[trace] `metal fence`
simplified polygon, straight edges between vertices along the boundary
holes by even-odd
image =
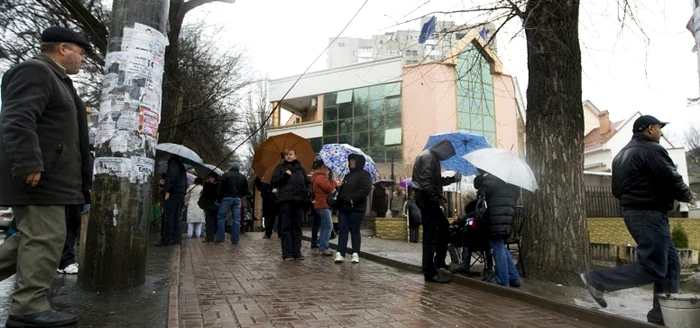
[[[375,217],[373,213],[366,213],[361,223],[361,229],[375,229]],[[311,228],[313,225],[313,223],[315,212],[310,211],[305,213],[304,217],[302,221],[302,228]],[[332,214],[334,222],[337,222],[337,211],[333,209]]]
[[[623,212],[619,200],[615,198],[610,187],[592,186],[585,186],[585,208],[587,217],[623,217]],[[678,203],[675,203],[674,210],[668,213],[669,217],[682,217],[681,213],[678,209]]]

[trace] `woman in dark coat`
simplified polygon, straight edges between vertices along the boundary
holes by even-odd
[[[346,253],[348,234],[351,233],[352,247],[352,263],[359,263],[359,255],[361,244],[361,240],[360,229],[362,220],[366,211],[366,205],[367,199],[371,191],[372,181],[370,174],[364,170],[365,161],[365,157],[361,155],[352,154],[348,156],[348,166],[351,172],[345,176],[342,182],[338,197],[340,204],[340,209],[338,213],[339,225],[340,232],[338,242],[338,251],[335,258],[335,263],[343,263]]]
[[[418,243],[419,235],[419,228],[422,223],[421,215],[420,210],[417,205],[415,199],[413,192],[410,193],[409,199],[406,203],[405,215],[407,215],[409,224],[409,243]]]
[[[510,236],[513,228],[513,222],[516,214],[517,200],[519,196],[519,188],[513,185],[505,183],[497,177],[486,172],[482,172],[482,174],[476,177],[474,181],[474,185],[478,190],[478,194],[485,197],[487,208],[483,218],[483,222],[487,222],[488,228],[484,230],[488,235],[489,242],[492,249],[495,264],[494,279],[497,284],[508,287],[512,286],[515,287],[520,287],[520,277],[509,251],[505,245],[504,240]]]
[[[213,243],[215,240],[217,225],[217,220],[219,205],[217,205],[218,193],[218,176],[214,174],[210,174],[204,181],[202,192],[198,202],[199,206],[205,212],[205,236],[204,243]]]
[[[301,239],[302,235],[301,226],[303,218],[303,211],[306,205],[310,200],[310,192],[311,188],[310,181],[306,173],[301,164],[297,159],[295,150],[286,150],[283,154],[284,158],[284,162],[278,165],[275,170],[272,177],[271,182],[272,187],[277,189],[277,200],[280,212],[281,243],[282,251],[282,256],[284,260],[305,259],[301,252]]]

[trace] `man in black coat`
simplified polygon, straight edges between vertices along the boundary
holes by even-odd
[[[416,203],[420,209],[423,227],[423,244],[422,267],[426,282],[448,283],[451,279],[440,277],[437,268],[448,268],[445,260],[449,238],[449,223],[441,207],[444,203],[442,187],[460,180],[462,176],[459,172],[453,177],[441,177],[441,169],[440,162],[457,155],[453,146],[448,140],[442,140],[423,152],[416,158],[413,170],[412,181],[416,199]]]
[[[658,143],[663,135],[661,129],[668,123],[660,121],[653,116],[643,115],[634,122],[632,139],[616,156],[612,165],[612,187],[614,196],[619,199],[623,210],[624,221],[630,233],[637,243],[637,261],[633,264],[600,271],[590,271],[581,275],[582,281],[598,304],[605,309],[607,305],[603,293],[651,284],[654,283],[653,308],[647,313],[647,320],[651,323],[664,325],[657,295],[661,293],[675,293],[679,292],[680,276],[680,260],[670,235],[670,229],[667,213],[674,207],[674,201],[695,203],[697,197],[686,185],[665,148]]]
[[[165,193],[165,202],[161,234],[161,240],[153,246],[163,246],[180,244],[181,240],[181,225],[180,220],[183,210],[184,202],[187,191],[187,174],[184,165],[178,156],[169,153],[166,157],[168,161],[168,168],[164,179],[161,180],[161,184]]]
[[[90,46],[84,37],[66,28],[52,27],[42,33],[41,54],[14,67],[4,74],[1,87],[2,106],[0,116],[0,204],[13,207],[18,231],[0,246],[0,277],[4,279],[17,273],[17,287],[12,296],[7,326],[25,326],[42,327],[67,325],[77,322],[77,316],[52,310],[47,295],[56,272],[66,236],[65,207],[90,203],[89,189],[92,179],[91,172],[86,108],[77,94],[69,75],[77,74],[85,60],[85,50]]]

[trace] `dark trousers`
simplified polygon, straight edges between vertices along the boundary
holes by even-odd
[[[318,241],[320,226],[321,221],[320,217],[316,212],[315,210],[311,210],[312,222],[312,240],[311,242],[312,246],[318,246]]]
[[[180,219],[182,214],[185,194],[179,193],[171,193],[165,202],[163,218],[163,227],[161,237],[161,243],[179,243],[181,240],[181,224]]]
[[[350,234],[352,246],[352,253],[359,253],[361,249],[361,234],[360,232],[362,219],[364,218],[364,212],[340,211],[338,213],[339,228],[338,247],[338,252],[344,257],[346,254],[348,237],[348,233]]]
[[[428,206],[418,205],[421,213],[423,229],[422,252],[422,267],[423,273],[426,278],[431,278],[437,274],[437,270],[436,265],[444,266],[447,253],[447,247],[449,240],[449,223],[439,206]]]
[[[214,242],[217,228],[218,210],[214,209],[212,210],[204,210],[205,214],[205,229],[206,227],[205,236],[205,241]]]
[[[281,242],[282,254],[283,258],[297,257],[301,257],[301,242],[302,234],[301,225],[303,218],[302,202],[280,202],[280,216]]]
[[[269,201],[264,201],[263,208],[263,215],[265,222],[265,235],[268,237],[272,236],[274,230],[275,222],[279,214],[278,205],[273,202]],[[277,231],[278,237],[281,237],[281,231],[280,233],[279,222]]]
[[[654,211],[626,210],[623,215],[625,223],[630,233],[637,243],[636,253],[638,262],[632,264],[605,270],[587,272],[589,283],[597,289],[609,292],[641,286],[653,283],[654,287],[653,306],[652,310],[647,313],[648,322],[662,324],[663,320],[657,294],[662,293],[678,293],[680,283],[680,261],[675,247],[671,239],[670,230],[667,214]]]
[[[59,269],[63,269],[69,265],[76,263],[75,245],[78,237],[81,223],[81,219],[82,205],[67,205],[65,208],[66,236],[61,259],[59,265]]]
[[[420,225],[409,225],[409,242],[414,243],[418,243],[419,237],[419,229]]]

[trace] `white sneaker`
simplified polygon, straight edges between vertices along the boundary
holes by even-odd
[[[338,252],[336,252],[336,256],[334,262],[336,263],[340,263],[344,262],[344,257]]]
[[[79,266],[77,263],[74,263],[67,266],[63,269],[57,269],[57,272],[63,274],[78,274]]]
[[[355,263],[359,263],[359,254],[357,253],[353,253],[352,256],[352,261],[350,262]]]

